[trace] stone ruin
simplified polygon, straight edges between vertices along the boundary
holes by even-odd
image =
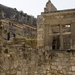
[[[1,40],[0,45],[0,75],[74,75],[75,73],[75,65],[74,67],[75,63],[74,64],[75,60],[75,51],[73,50],[51,50],[47,48],[45,49],[39,49],[33,48],[28,45],[27,46],[23,39],[18,41],[13,38],[8,41],[4,41],[3,38],[4,35],[8,33],[4,33],[3,26],[4,25],[1,25],[3,23],[0,23],[0,40]]]
[[[56,49],[60,50],[63,49],[61,50],[66,49],[75,49],[75,38],[74,40],[75,36],[74,37],[75,33],[74,35],[75,31],[75,9],[61,10],[56,10],[56,9],[52,3],[50,2],[52,1],[48,1],[46,5],[46,11],[42,12],[41,15],[38,15],[37,24],[37,46],[40,47],[44,48],[47,47],[50,49],[56,50]]]
[[[71,46],[68,46],[71,47],[72,45],[72,49],[74,45],[74,17],[73,19],[75,11],[73,10],[69,10],[68,12],[66,11],[59,12],[59,11],[55,13],[51,13],[49,14],[43,13],[42,16],[38,16],[40,20],[38,20],[39,22],[37,28],[37,30],[39,34],[37,34],[38,36],[38,40],[37,45],[42,47],[34,48],[33,48],[26,44],[27,43],[23,40],[25,39],[20,39],[18,40],[14,38],[12,38],[8,40],[4,40],[4,36],[9,32],[4,30],[4,26],[1,21],[0,24],[0,75],[75,75],[75,51],[74,49],[69,50],[65,48],[64,47],[64,43],[62,42],[63,40],[62,41],[62,36],[67,37],[65,38],[70,37],[68,36],[72,37],[68,39],[71,39],[72,38],[72,41],[70,40],[71,41]],[[65,41],[65,45],[67,40],[68,44],[69,42],[68,43],[69,40],[67,39]],[[72,27],[71,31],[69,28],[70,28],[70,26],[72,26],[71,29]],[[62,18],[65,17],[65,20]],[[67,16],[63,16],[63,14],[65,15]],[[64,28],[66,29],[62,29],[62,27]],[[45,29],[45,33],[44,31],[43,29]],[[58,16],[56,15],[61,14]],[[63,19],[63,21],[60,20]],[[72,23],[71,25],[69,24]],[[66,27],[65,25],[66,23]],[[44,40],[43,38],[44,36]]]

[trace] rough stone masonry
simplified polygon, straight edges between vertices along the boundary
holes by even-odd
[[[38,34],[38,45],[41,45],[42,47],[37,49],[33,48],[28,45],[26,45],[26,44],[22,39],[22,42],[19,41],[21,41],[20,38],[18,43],[17,40],[12,39],[8,41],[4,40],[6,41],[3,40],[4,32],[3,27],[0,21],[0,75],[75,75],[75,49],[74,51],[75,47],[74,49],[62,49],[64,48],[62,42],[62,40],[58,42],[61,42],[60,44],[61,44],[60,48],[57,47],[55,43],[59,41],[56,41],[53,45],[56,47],[53,47],[53,51],[50,47],[49,49],[50,45],[48,38],[49,40],[48,36],[52,36],[54,36],[50,34],[50,35],[48,33],[53,33],[50,31],[46,31],[51,27],[47,27],[48,24],[52,24],[50,26],[54,25],[55,27],[57,25],[57,30],[58,29],[58,25],[57,24],[58,24],[61,23],[62,25],[63,21],[65,24],[68,23],[72,23],[71,28],[73,28],[71,32],[73,33],[71,34],[72,33],[68,33],[69,36],[70,34],[72,38],[73,36],[73,42],[69,42],[72,44],[69,44],[74,46],[74,42],[75,38],[74,40],[75,34],[74,35],[75,30],[74,32],[75,18],[75,10],[68,10],[69,12],[67,13],[66,11],[57,11],[56,15],[58,15],[58,16],[51,16],[51,14],[49,13],[51,17],[50,16],[50,20],[49,19],[48,14],[44,15],[43,13],[42,15],[47,18],[46,21],[44,17],[42,20],[42,16],[39,16],[40,20],[38,21],[42,21],[40,23],[40,27],[38,25],[37,28],[42,28],[41,29],[37,29],[38,33],[37,36]],[[55,10],[56,12],[56,8],[53,5],[50,0],[49,0],[47,4],[45,9],[45,13],[50,12]],[[45,25],[47,29],[44,30],[46,30],[44,34],[43,32],[43,28],[41,27],[44,27],[42,23],[44,22]],[[57,22],[57,21],[53,21],[50,22],[51,19],[52,21],[52,19],[56,20],[57,18],[58,20],[58,23]],[[55,33],[60,31],[55,30],[52,31]],[[59,15],[58,14],[58,12],[59,12],[64,15]],[[47,32],[47,35],[46,33],[44,40],[43,37],[46,32]],[[53,34],[56,36],[60,35],[60,36],[62,35],[58,34]],[[44,49],[42,45],[46,46],[46,48]],[[67,18],[66,19],[62,21],[63,18]],[[62,31],[59,32],[62,34],[67,35],[63,33],[61,33]],[[60,29],[61,30],[61,25],[60,26],[59,25]],[[53,15],[55,15],[54,12]],[[60,18],[61,21],[59,21]],[[63,13],[65,12],[66,14]],[[62,39],[61,37],[59,38]],[[57,39],[56,37],[55,39]],[[52,7],[49,7],[50,6]],[[66,15],[68,16],[65,16]],[[57,44],[58,46],[58,43]]]
[[[38,49],[34,49],[30,47],[26,47],[23,43],[22,45],[3,45],[3,47],[0,46],[0,75],[75,75],[75,51],[73,50],[50,50]]]

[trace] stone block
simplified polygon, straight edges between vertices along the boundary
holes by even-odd
[[[14,61],[14,67],[16,68],[18,65],[18,61]]]
[[[60,70],[62,70],[62,66],[60,64],[57,69]]]
[[[51,73],[47,73],[47,75],[53,75]]]
[[[17,75],[21,75],[21,71],[17,71]]]
[[[0,73],[0,75],[5,75],[5,73]]]
[[[72,66],[72,71],[75,71],[75,66]]]
[[[55,66],[51,65],[51,69],[57,69],[57,66]]]

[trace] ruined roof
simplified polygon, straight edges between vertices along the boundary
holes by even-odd
[[[68,11],[66,12],[71,11],[75,11],[75,9],[67,9],[65,10],[60,10],[48,12],[42,12],[41,14],[53,13],[60,12],[64,12]]]

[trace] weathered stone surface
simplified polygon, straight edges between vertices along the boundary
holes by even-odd
[[[72,71],[75,71],[75,66],[72,66]]]
[[[68,19],[68,21],[66,21],[64,20],[64,17],[66,17],[66,19],[71,17],[73,18],[73,15],[74,15],[75,11],[73,10],[72,11],[74,11],[73,13],[72,12],[67,12],[67,11],[65,11],[66,13],[64,13],[64,11],[59,15],[60,12],[57,13],[57,15],[55,15],[54,13],[53,14],[56,16],[53,16],[50,14],[49,15],[48,14],[43,16],[39,16],[39,19],[38,22],[40,22],[38,23],[39,26],[37,26],[37,31],[39,31],[37,33],[38,34],[38,46],[41,46],[40,49],[35,49],[28,45],[26,45],[26,43],[24,39],[16,39],[14,38],[14,40],[11,38],[11,40],[8,41],[3,41],[3,38],[2,38],[3,37],[3,29],[2,28],[3,26],[0,25],[0,33],[2,33],[0,34],[0,75],[75,75],[75,51],[74,50],[66,50],[66,49],[63,50],[56,50],[60,48],[62,49],[63,47],[64,46],[65,49],[66,47],[68,48],[69,47],[71,46],[67,43],[68,47],[66,45],[65,46],[63,45],[63,42],[65,41],[64,45],[66,43],[67,40],[69,43],[74,45],[74,42],[73,42],[75,39],[74,39],[75,37],[73,35],[75,35],[75,29],[73,29],[73,30],[71,29],[72,30],[72,37],[73,39],[72,39],[72,43],[71,40],[67,39],[66,40],[62,40],[62,36],[63,36],[63,38],[68,38],[69,37],[70,38],[71,36],[68,36],[68,35],[70,35],[71,33],[69,34],[68,35],[65,33],[65,35],[63,36],[63,35],[61,35],[61,34],[64,34],[63,25],[60,25],[60,24],[67,24],[68,23],[69,24],[69,23],[72,23],[72,28],[75,27],[74,23],[75,24],[74,21]],[[60,43],[54,45],[52,45],[52,43],[56,43],[59,42],[59,39],[58,38],[60,38]],[[47,8],[46,9],[48,9],[48,11],[50,11],[50,7],[49,8],[47,3]],[[58,37],[55,37],[53,38],[53,36],[52,35],[58,36]],[[10,30],[10,32],[12,27],[9,27]],[[53,49],[55,49],[55,50],[52,50],[52,47],[53,47]],[[64,37],[64,36],[67,35],[67,37]],[[60,34],[57,34],[58,33],[60,32]],[[10,26],[12,23],[10,23]],[[20,34],[22,33],[22,30]],[[54,41],[52,41],[52,38]],[[66,16],[64,16],[65,14]],[[43,17],[45,17],[44,19]],[[7,22],[8,20],[6,20]],[[56,26],[56,28],[54,26]],[[60,30],[58,30],[60,28]],[[58,46],[60,46],[59,48]],[[50,1],[49,1],[50,4]],[[63,19],[63,22],[62,19]],[[54,25],[54,26],[51,26]],[[33,29],[36,30],[36,29]],[[51,31],[52,28],[52,31]],[[54,34],[51,33],[54,33]],[[47,17],[49,17],[47,18]],[[59,20],[59,19],[61,19]],[[58,31],[56,32],[56,31]],[[61,36],[59,37],[59,36]],[[55,42],[55,41],[57,41]],[[61,44],[59,45],[59,44]],[[43,47],[45,47],[43,48]],[[53,9],[54,10],[54,9]],[[71,11],[71,10],[70,10]],[[63,14],[62,13],[63,13]],[[4,23],[4,22],[3,22]],[[73,22],[73,23],[72,22]],[[60,26],[59,26],[60,25]],[[74,26],[73,26],[74,25]],[[33,27],[34,28],[34,27]],[[19,31],[20,32],[20,31]],[[52,32],[53,31],[53,32]],[[57,34],[57,35],[56,34]],[[28,35],[27,35],[28,36]],[[57,40],[58,40],[58,41]],[[32,44],[32,43],[31,43]],[[57,46],[58,45],[58,46]],[[60,45],[61,45],[61,46]]]
[[[17,75],[21,75],[21,71],[17,71]]]
[[[4,75],[2,74],[8,75],[6,74],[15,75],[41,75],[39,74],[44,75],[68,75],[66,74],[70,75],[74,75],[75,71],[75,63],[74,63],[75,61],[74,56],[75,58],[74,53],[75,53],[74,51],[72,55],[72,52],[66,52],[65,50],[63,51],[56,51],[52,50],[54,51],[45,50],[37,49],[39,50],[35,49],[35,51],[33,48],[29,48],[25,47],[26,48],[25,51],[22,52],[22,48],[15,51],[16,49],[16,45],[14,48],[15,50],[12,50],[12,52],[10,56],[11,57],[4,57],[5,61],[4,59],[1,67],[0,65],[0,70],[1,74],[0,75]],[[24,57],[22,57],[24,53],[28,54],[26,56],[26,58]],[[21,52],[19,53],[17,53],[18,50],[19,51]],[[14,59],[13,56],[14,58],[14,53],[15,54],[16,54]],[[11,52],[7,53],[10,54],[10,53]],[[9,45],[10,50],[12,47],[10,49],[10,47]],[[16,57],[16,61],[15,59]],[[66,58],[63,58],[64,57]]]

